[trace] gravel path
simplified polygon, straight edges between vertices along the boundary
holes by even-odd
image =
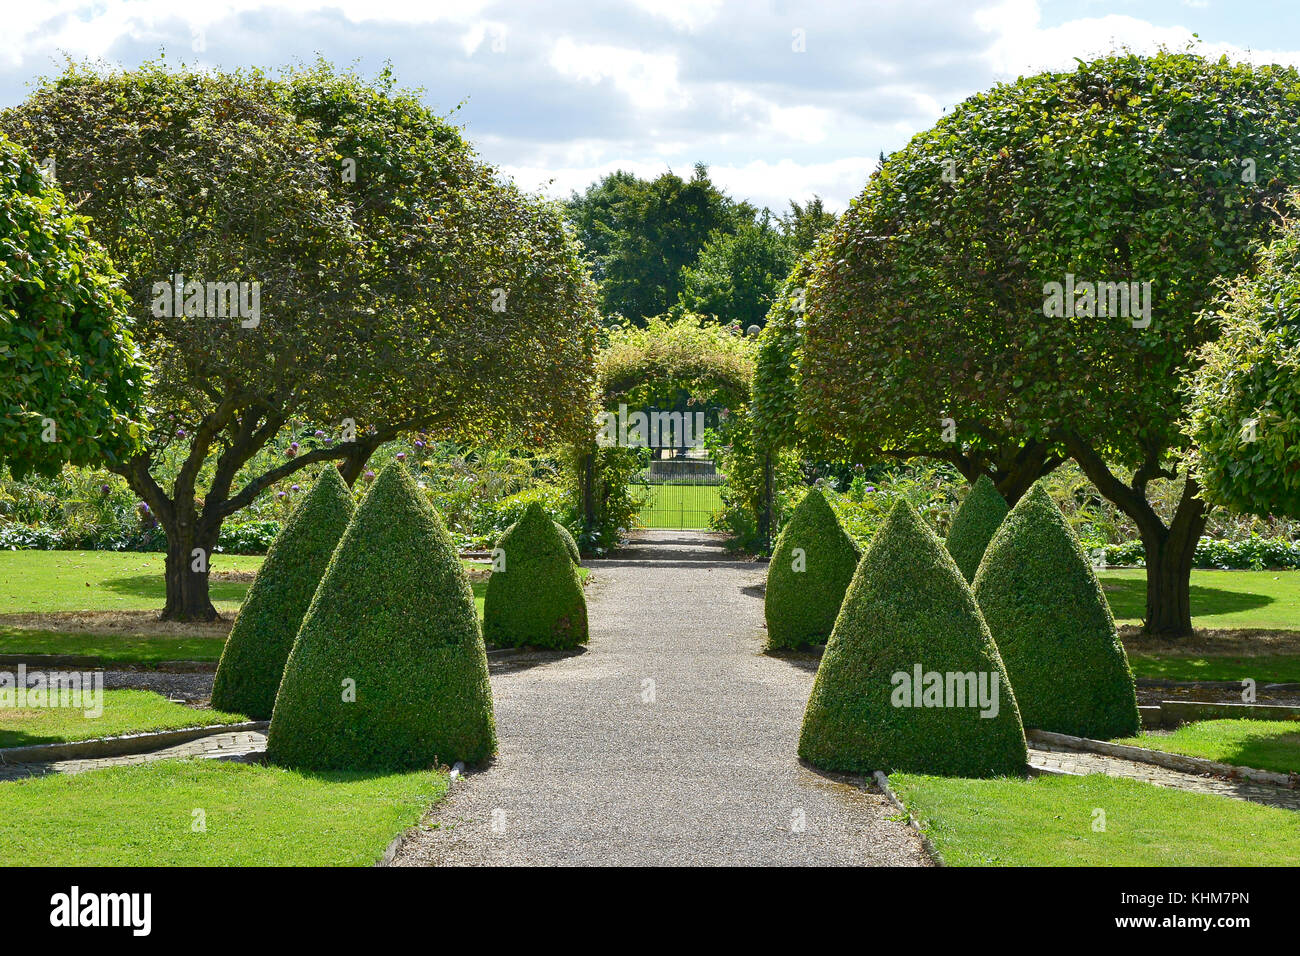
[[[584,865],[929,864],[917,838],[882,796],[856,778],[822,774],[797,762],[796,747],[802,711],[814,678],[810,665],[762,656],[761,565],[729,560],[714,535],[672,531],[646,533],[616,560],[594,561],[588,594],[592,638],[587,652],[492,674],[501,753],[493,764],[460,780],[397,854],[395,865],[485,864]]]

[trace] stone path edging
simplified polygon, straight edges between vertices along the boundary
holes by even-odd
[[[0,749],[0,764],[13,763],[45,763],[67,760],[104,758],[137,754],[217,734],[267,730],[270,721],[245,721],[231,724],[220,724],[77,741],[58,742]]]
[[[939,852],[925,833],[916,819],[910,812],[889,784],[888,777],[883,771],[874,771],[873,777],[877,785],[889,802],[899,810],[906,815],[908,824],[918,835],[924,849],[936,866],[943,867],[947,865]]]
[[[1057,733],[1031,729],[1026,731],[1027,740],[1068,749],[1089,752],[1137,762],[1151,764],[1186,773],[1201,774],[1249,780],[1289,789],[1300,787],[1300,776],[1226,764],[1201,758]]]

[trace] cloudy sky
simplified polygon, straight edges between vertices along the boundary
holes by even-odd
[[[0,43],[0,107],[21,101],[36,78],[56,71],[65,56],[131,66],[164,50],[168,60],[203,66],[282,65],[318,55],[372,74],[390,60],[402,85],[421,88],[432,109],[455,114],[483,156],[526,187],[561,196],[620,166],[648,176],[668,167],[687,175],[695,162],[706,162],[729,193],[775,209],[818,192],[837,210],[860,190],[878,153],[897,149],[954,103],[999,81],[1125,45],[1138,51],[1197,42],[1202,53],[1300,65],[1300,5],[1294,0],[865,0],[857,2],[770,0],[215,0],[6,0]]]

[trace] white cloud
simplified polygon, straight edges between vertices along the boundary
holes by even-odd
[[[714,164],[708,167],[712,180],[735,198],[749,200],[759,207],[767,206],[775,212],[784,212],[790,199],[803,202],[818,194],[831,209],[841,210],[861,192],[878,161],[873,156],[853,156],[822,162],[801,163],[787,158],[772,162],[757,160],[740,165]],[[555,198],[567,198],[573,190],[580,192],[600,177],[621,169],[643,178],[654,178],[671,168],[663,162],[624,158],[587,166],[505,165],[500,169],[525,190],[542,192]],[[674,163],[671,167],[679,176],[688,177],[692,174],[691,163]]]
[[[1112,49],[1127,48],[1138,53],[1152,54],[1162,47],[1173,50],[1181,49],[1192,43],[1201,55],[1215,58],[1224,54],[1236,62],[1300,64],[1300,51],[1280,51],[1249,49],[1229,43],[1198,42],[1192,31],[1182,26],[1162,27],[1132,16],[1115,14],[1070,20],[1054,27],[1042,27],[1040,3],[1036,0],[1003,0],[993,6],[974,13],[975,22],[994,37],[985,54],[998,78],[1009,78],[1052,69],[1061,70],[1073,68],[1075,56],[1084,59],[1109,53]]]
[[[552,48],[549,63],[559,74],[594,85],[607,79],[638,108],[657,110],[670,107],[682,109],[689,105],[690,97],[679,85],[676,55],[647,53],[633,49],[603,44],[580,43],[567,36],[559,39]]]
[[[714,20],[723,6],[723,0],[633,0],[633,4],[643,11],[666,20],[679,30],[694,31]]]

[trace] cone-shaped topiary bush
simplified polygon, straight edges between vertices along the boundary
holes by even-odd
[[[558,522],[554,522],[555,527],[565,545],[570,557],[575,564],[581,564],[581,559],[580,550],[571,532],[563,525]]]
[[[956,562],[967,582],[973,581],[986,547],[1008,512],[1008,505],[987,475],[981,475],[968,493],[953,519],[946,541],[946,548]]]
[[[940,541],[905,500],[895,505],[858,566],[823,656],[804,715],[798,754],[820,768],[858,772],[900,770],[936,774],[981,777],[1023,773],[1028,758],[1019,712],[999,654],[967,583]]]
[[[351,521],[320,583],[288,659],[269,730],[267,752],[273,763],[309,769],[395,770],[483,760],[495,752],[496,740],[487,662],[468,578],[441,520],[399,462],[381,472]]]
[[[1041,484],[1036,484],[1011,511],[987,549],[974,583],[976,599],[1002,654],[1027,727],[1100,739],[1137,734],[1140,724],[1133,678],[1110,608],[1083,549],[1072,529]]]
[[[572,561],[576,564],[581,564],[580,550],[570,531],[558,521],[553,522],[557,532],[560,536]],[[504,531],[498,543],[510,533],[518,522],[514,522]]]
[[[768,632],[767,649],[772,650],[826,641],[832,631],[845,593],[861,555],[857,546],[842,529],[836,516],[819,489],[813,487],[797,506],[778,539],[768,570],[764,609]]]
[[[232,627],[215,676],[211,700],[214,708],[263,720],[271,716],[284,668],[298,631],[321,578],[354,510],[351,495],[335,467],[325,467],[319,478],[273,542]]]
[[[587,609],[580,579],[569,552],[554,523],[535,501],[498,542],[499,555],[494,558],[494,568],[487,586],[484,609],[484,637],[492,645],[569,648],[586,643],[588,638]]]

